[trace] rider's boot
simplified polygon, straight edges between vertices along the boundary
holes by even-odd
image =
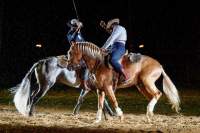
[[[120,74],[122,78],[121,81],[121,82],[125,83],[129,82],[130,78],[124,69],[123,67],[121,70],[121,74]]]

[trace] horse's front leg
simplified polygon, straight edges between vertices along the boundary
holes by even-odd
[[[78,99],[77,103],[74,108],[73,113],[73,115],[75,115],[79,114],[79,111],[82,104],[84,100],[84,98],[88,93],[90,90],[88,90],[82,89]]]
[[[105,98],[104,105],[104,110],[109,113],[110,116],[115,116],[115,114],[113,112],[106,99]],[[114,93],[115,93],[117,85],[117,82],[115,82],[113,86],[115,87],[113,89]]]
[[[118,105],[118,103],[115,96],[112,86],[113,85],[108,85],[106,88],[106,93],[108,96],[116,112],[116,115],[120,117],[121,121],[122,120],[124,119],[122,110],[121,109]]]
[[[105,98],[105,92],[100,90],[97,90],[98,98],[98,109],[96,117],[96,119],[95,123],[97,123],[101,121],[102,117],[102,112]]]

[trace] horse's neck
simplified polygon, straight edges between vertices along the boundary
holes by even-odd
[[[96,68],[100,65],[98,64],[104,64],[101,62],[104,62],[104,55],[100,49],[98,47],[91,45],[87,44],[89,45],[82,45],[78,48],[81,48],[81,51],[79,52],[82,52],[82,58],[85,62],[87,66],[87,67],[91,72],[91,70],[94,71],[94,69],[98,69]]]

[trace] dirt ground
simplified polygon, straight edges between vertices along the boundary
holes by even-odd
[[[169,133],[167,132],[174,133],[200,133],[200,117],[191,116],[175,115],[165,115],[155,114],[152,122],[148,122],[146,119],[145,114],[125,114],[124,117],[125,117],[124,121],[120,121],[118,117],[109,117],[108,115],[108,120],[103,119],[101,123],[94,123],[96,113],[92,111],[82,111],[79,116],[76,117],[71,115],[71,111],[61,110],[56,110],[41,108],[38,109],[32,117],[25,117],[20,114],[16,111],[14,107],[8,106],[0,107],[0,132],[59,132],[79,132],[84,133],[101,132],[112,133],[110,132],[119,133],[123,132],[130,133],[134,132],[139,133],[157,133],[164,132]]]

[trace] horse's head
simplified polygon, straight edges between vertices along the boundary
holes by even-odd
[[[73,42],[68,52],[68,63],[70,67],[77,67],[77,65],[80,65],[80,61],[83,59],[85,62],[86,63],[90,63],[86,65],[90,66],[93,66],[93,63],[97,61],[95,60],[100,60],[101,62],[104,58],[104,55],[100,48],[94,44],[90,42]]]
[[[71,67],[75,67],[81,64],[80,63],[80,62],[82,58],[82,51],[78,48],[78,44],[77,44],[74,42],[73,42],[68,52],[68,65]]]

